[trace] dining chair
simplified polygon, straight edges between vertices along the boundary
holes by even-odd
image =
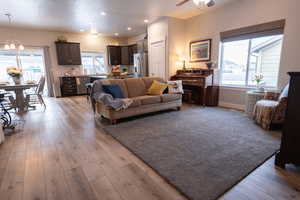
[[[34,105],[39,103],[39,104],[43,105],[46,110],[46,105],[43,98],[43,94],[45,83],[45,77],[43,76],[42,75],[39,81],[38,85],[36,89],[33,93],[26,94],[26,100],[25,100],[28,107],[32,107],[35,108],[35,106]]]
[[[15,127],[16,126],[12,125],[12,118],[9,112],[8,113],[7,104],[6,106],[7,101],[5,97],[5,93],[0,93],[0,122],[2,125],[4,129],[11,128],[9,129],[14,129]],[[0,128],[2,128],[1,126]]]

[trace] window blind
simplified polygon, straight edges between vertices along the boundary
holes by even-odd
[[[285,18],[284,19],[271,22],[241,28],[227,31],[223,32],[220,33],[220,37],[222,42],[227,42],[239,40],[249,39],[267,36],[282,34],[284,33],[285,22]]]

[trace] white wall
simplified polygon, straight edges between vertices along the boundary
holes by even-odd
[[[282,19],[286,19],[286,24],[283,45],[281,60],[278,83],[278,88],[281,89],[288,82],[289,78],[286,74],[289,71],[300,71],[299,53],[300,51],[300,41],[299,37],[300,33],[299,21],[300,17],[300,11],[299,13],[300,4],[300,0],[239,0],[228,4],[215,10],[196,17],[191,18],[186,21],[186,40],[185,51],[188,52],[189,45],[189,41],[211,38],[213,39],[212,50],[212,60],[218,61],[219,52],[220,32],[238,28],[272,21]],[[220,101],[224,103],[233,103],[241,106],[244,102],[245,92],[233,89],[225,88],[227,89],[221,89],[220,97]]]
[[[183,65],[181,58],[188,58],[184,50],[185,40],[185,33],[186,35],[185,26],[185,20],[173,18],[169,18],[169,28],[168,32],[169,46],[169,68],[168,73],[169,71],[168,77],[170,77],[176,74],[177,69],[182,69]]]
[[[128,38],[128,42],[127,40],[128,45],[136,44],[139,40],[140,41],[144,40],[144,38],[145,38],[147,34],[145,33],[143,34],[142,34],[132,37]]]
[[[0,43],[4,43],[6,40],[14,38],[20,41],[22,44],[32,46],[49,46],[50,50],[52,66],[51,72],[53,73],[54,80],[54,84],[55,96],[60,96],[59,80],[58,77],[64,75],[65,72],[71,71],[76,74],[80,75],[82,72],[80,66],[58,66],[54,41],[56,40],[58,36],[64,36],[71,42],[77,42],[81,43],[81,50],[84,51],[106,52],[106,46],[110,44],[127,44],[127,39],[121,39],[113,37],[104,37],[100,36],[97,38],[93,38],[85,34],[66,33],[58,32],[45,31],[25,29],[15,29],[3,27],[0,27]]]

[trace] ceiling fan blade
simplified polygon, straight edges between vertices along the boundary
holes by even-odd
[[[207,5],[209,7],[211,7],[215,5],[215,1],[213,0],[212,0],[208,2]]]
[[[190,0],[184,0],[176,4],[176,6],[180,6],[188,2]]]

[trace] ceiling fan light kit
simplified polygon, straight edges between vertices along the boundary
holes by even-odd
[[[4,49],[7,50],[13,50],[17,49],[21,51],[25,49],[25,48],[22,44],[21,45],[19,41],[9,40],[8,42],[7,40],[4,46]],[[9,24],[11,27],[12,19],[11,21],[12,15],[10,13],[6,13],[5,15],[8,19]]]
[[[211,7],[215,5],[215,0],[193,0],[193,2],[198,8]],[[176,4],[176,6],[180,6],[190,1],[191,0],[184,0]]]

